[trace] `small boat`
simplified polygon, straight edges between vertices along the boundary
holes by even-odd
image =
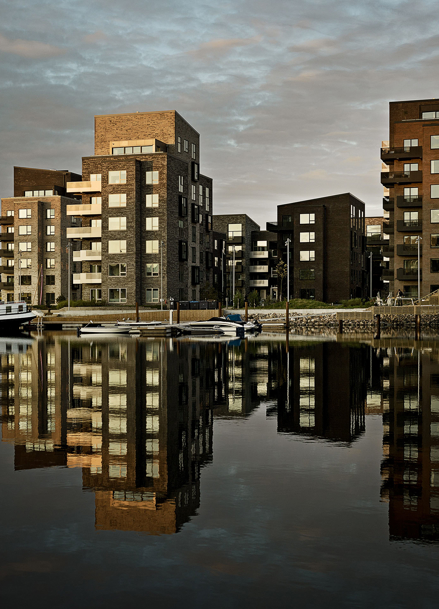
[[[245,332],[259,332],[262,330],[262,326],[260,322],[256,320],[252,321],[247,321],[243,320],[240,314],[229,314],[225,316],[226,320],[234,322],[244,326]]]
[[[9,334],[17,331],[22,326],[28,325],[37,315],[37,314],[29,309],[27,303],[23,301],[19,302],[0,302],[0,334],[4,333]]]
[[[127,327],[132,329],[136,329],[136,328],[140,329],[146,327],[154,327],[163,325],[163,323],[159,321],[132,321],[128,319],[121,321],[117,321],[116,324],[117,327]]]
[[[78,328],[78,335],[125,335],[130,333],[130,327],[128,326],[106,325],[94,323],[92,321],[82,327]]]
[[[190,334],[225,334],[233,336],[243,336],[245,332],[245,326],[234,321],[230,321],[223,317],[212,317],[212,319],[185,323],[180,325],[180,329],[185,333]]]

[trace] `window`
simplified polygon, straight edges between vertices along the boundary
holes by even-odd
[[[306,251],[300,251],[300,261],[315,261],[315,251],[313,250],[310,250]]]
[[[407,152],[408,151],[413,147],[417,147],[419,145],[418,143],[418,139],[405,139],[404,142],[404,148]]]
[[[183,192],[184,190],[184,176],[178,176],[178,186],[179,192]]]
[[[137,146],[115,147],[112,148],[112,155],[137,154],[146,154],[154,152],[154,145],[146,145],[144,146]]]
[[[100,219],[94,219],[92,220],[91,221],[91,227],[101,227],[102,225],[102,220]]]
[[[438,185],[432,184],[431,187],[431,198],[439,198],[439,183]]]
[[[187,261],[187,242],[185,241],[179,241],[179,260],[182,261]]]
[[[404,199],[407,201],[413,201],[418,199],[419,198],[419,194],[418,187],[405,187],[404,190]]]
[[[193,160],[196,160],[196,145],[192,143],[191,146],[191,156]]]
[[[147,240],[146,243],[146,254],[158,254],[159,252],[159,241],[157,240]]]
[[[113,231],[126,230],[126,217],[109,217],[108,222],[109,222],[108,227],[108,231]]]
[[[46,218],[49,219],[53,219],[55,216],[55,209],[51,208],[46,210]]]
[[[196,243],[196,228],[197,227],[193,226],[191,228],[191,241],[195,243]]]
[[[157,277],[159,274],[159,264],[157,263],[147,263],[146,266],[146,276],[149,277]]]
[[[439,247],[439,234],[431,234],[430,237],[430,244],[431,248],[435,248]]]
[[[300,298],[303,299],[315,299],[315,289],[301,289],[300,292]]]
[[[46,251],[49,252],[54,252],[55,250],[55,242],[47,242],[46,245]]]
[[[419,215],[417,211],[407,211],[409,212],[404,212],[404,217],[403,215],[404,221],[404,226],[409,227],[418,225]]]
[[[119,264],[109,264],[109,270],[108,275],[111,277],[115,277],[126,276],[127,274],[127,270],[126,265],[125,263],[121,263]]]
[[[242,224],[228,224],[228,237],[229,239],[235,237],[241,237],[242,235]]]
[[[101,273],[102,269],[102,266],[99,264],[90,264],[90,273],[95,273],[93,274]]]
[[[198,205],[194,204],[192,204],[191,207],[191,221],[194,223],[198,223],[200,215],[199,214],[199,209]]]
[[[310,243],[314,243],[315,241],[315,232],[300,232],[300,242],[303,243],[309,242]]]
[[[36,190],[32,191],[25,191],[24,196],[27,197],[49,196],[53,196],[54,193],[53,190]]]
[[[108,240],[108,253],[111,254],[117,254],[126,253],[126,240]]]
[[[8,259],[7,262],[7,267],[12,268],[14,267],[15,263],[13,259]],[[22,268],[24,267],[19,267]]]
[[[146,230],[151,231],[155,231],[159,229],[159,218],[157,217],[153,217],[149,218],[146,218]]]
[[[119,171],[109,171],[108,174],[108,183],[111,184],[125,184],[126,182],[126,170],[123,170]]]
[[[206,211],[210,211],[210,190],[207,186],[205,189],[205,199]]]
[[[50,236],[55,235],[55,226],[53,225],[49,225],[47,226],[46,227],[46,235]]]
[[[191,185],[191,196],[192,200],[196,201],[196,187],[195,185]]]
[[[439,118],[439,112],[437,111],[426,111],[421,113],[423,114],[421,115],[422,119],[432,119]]]
[[[21,275],[20,280],[21,285],[31,285],[31,276],[23,275]]]
[[[46,269],[51,269],[55,268],[55,259],[51,258],[47,258],[46,261]]]
[[[55,293],[46,293],[46,305],[54,305],[55,303]]]
[[[7,210],[6,215],[8,217],[14,217],[14,210]]]
[[[159,195],[157,194],[148,194],[150,195],[146,195],[146,207],[158,207],[159,205]]]
[[[197,182],[199,179],[199,164],[193,161],[192,163],[191,170],[192,180]]]
[[[430,262],[430,269],[432,273],[438,273],[439,271],[439,259],[431,259]]]
[[[125,193],[121,194],[110,194],[108,197],[108,207],[126,207],[126,195]]]
[[[315,224],[315,214],[313,213],[309,213],[311,214],[300,214],[300,224]]]
[[[418,265],[418,261],[415,259],[411,260],[404,260],[403,263],[404,272],[407,274],[417,274]]]
[[[101,241],[97,241],[95,242],[91,242],[91,248],[89,248],[93,251],[97,251],[101,252],[102,244],[102,242]]]
[[[431,160],[431,174],[435,174],[439,173],[439,160]]]
[[[19,251],[23,252],[24,251],[31,251],[31,242],[21,242],[23,243],[19,243]]]
[[[30,218],[31,218],[31,209],[29,208],[25,209],[19,209],[18,217],[21,219]]]
[[[186,217],[187,215],[187,198],[180,195],[179,198],[179,215],[182,217]]]
[[[31,225],[22,225],[18,227],[18,234],[21,235],[30,235],[32,231],[32,229]]]
[[[404,173],[409,173],[413,171],[418,171],[419,168],[418,163],[404,163]]]
[[[439,149],[439,135],[432,135],[431,138],[431,149]]]
[[[191,257],[192,263],[196,263],[197,262],[196,247],[191,247]]]
[[[406,247],[410,247],[414,246],[417,247],[417,243],[418,237],[417,235],[405,235],[403,239],[404,246]]]
[[[14,251],[14,247],[15,247],[14,243],[7,243],[7,251]]]
[[[149,303],[158,303],[159,301],[159,290],[156,288],[147,288],[146,291],[146,302]]]
[[[184,152],[188,152],[189,150],[189,145],[188,140],[184,139]]]
[[[102,202],[102,197],[100,196],[92,196],[91,199],[91,204],[94,205],[101,204]]]
[[[315,269],[302,269],[300,270],[299,271],[299,279],[302,280],[314,280],[315,278]]]
[[[6,233],[7,232],[9,234],[13,234],[14,232],[14,227],[8,226],[7,229]]]
[[[158,184],[159,182],[159,172],[157,171],[147,171],[146,174],[146,184],[149,185]]]
[[[99,289],[95,288],[90,290],[90,300],[99,301],[97,300],[102,300],[102,289]]]
[[[282,226],[285,227],[290,225],[292,221],[292,219],[291,215],[283,215],[282,218]]]
[[[90,181],[92,182],[101,181],[101,174],[91,174],[90,177]],[[119,172],[114,172],[117,173]]]
[[[180,154],[181,152],[181,138],[179,135],[177,138],[177,150]]]
[[[199,185],[199,205],[202,205],[203,203],[203,186],[201,185]]]
[[[431,223],[439,223],[439,209],[432,209],[431,212]]]
[[[46,275],[46,285],[50,286],[54,286],[55,284],[55,275]]]
[[[126,288],[121,288],[119,289],[109,289],[108,293],[109,295],[109,302],[126,302],[127,298],[127,292]]]

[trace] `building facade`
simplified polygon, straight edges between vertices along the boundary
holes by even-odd
[[[383,216],[379,217],[365,217],[366,243],[366,253],[367,257],[366,262],[367,267],[368,289],[368,295],[374,297],[379,293],[382,297],[389,292],[389,283],[387,277],[389,266],[389,259],[393,253],[389,253],[389,236],[383,233],[384,225],[387,224]]]
[[[66,232],[73,222],[68,210],[79,202],[66,195],[66,185],[82,179],[80,175],[65,171],[58,171],[18,167],[14,167],[14,197],[2,198],[2,215],[0,219],[1,232],[0,236],[2,265],[1,299],[5,301],[24,300],[31,304],[41,304],[54,305],[58,296],[67,296],[68,288],[68,256]]]
[[[314,299],[327,302],[338,302],[344,299],[365,297],[367,288],[365,273],[365,204],[350,193],[342,194],[307,200],[278,206],[278,223],[267,223],[267,229],[277,232],[279,257],[287,263],[287,240],[289,240],[290,272],[289,280],[290,298]],[[286,296],[286,279],[282,287],[282,296]]]
[[[416,296],[418,292],[418,254],[420,261],[421,269],[419,286],[421,295],[426,295],[439,287],[439,99],[391,102],[389,116],[389,140],[381,149],[381,158],[388,170],[381,172],[381,182],[388,190],[388,196],[384,197],[383,204],[384,210],[389,212],[389,223],[385,230],[390,237],[389,248],[393,254],[390,258],[388,271],[389,289],[394,295],[400,288],[408,296]],[[418,253],[418,241],[420,246]]]
[[[67,238],[79,241],[74,253],[74,261],[81,267],[73,277],[73,283],[79,288],[82,299],[105,300],[110,304],[117,303],[153,305],[169,299],[184,300],[200,300],[200,287],[206,282],[213,281],[212,204],[212,180],[200,173],[200,136],[176,111],[157,112],[95,116],[95,155],[83,158],[82,166],[83,181],[67,184],[67,191],[82,198],[82,203],[70,211],[80,220],[80,226],[67,230]]]

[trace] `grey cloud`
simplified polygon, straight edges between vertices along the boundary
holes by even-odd
[[[60,48],[49,44],[31,40],[18,39],[9,39],[0,33],[0,52],[8,53],[21,56],[22,57],[37,59],[54,57],[65,53],[65,49]]]

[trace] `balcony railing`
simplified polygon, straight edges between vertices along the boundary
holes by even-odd
[[[398,245],[397,246],[397,254],[398,256],[402,256],[417,257],[418,255],[418,245],[416,244],[400,244]],[[422,245],[420,248],[420,254],[422,257]]]
[[[14,216],[0,216],[0,225],[13,225],[14,221]]]
[[[73,284],[102,284],[102,273],[78,273],[73,275]]]
[[[383,269],[381,272],[381,277],[386,280],[393,280],[394,278],[394,270],[392,269]]]
[[[400,208],[421,208],[422,206],[422,196],[420,197],[410,197],[398,196],[397,199],[397,207]]]
[[[386,234],[394,234],[394,223],[389,222],[383,224],[383,233]]]
[[[0,272],[6,274],[14,274],[14,266],[10,267],[12,266],[2,265],[4,266],[0,266]]]
[[[67,182],[66,187],[66,193],[84,193],[101,192],[102,188],[101,181],[79,181],[77,182]]]
[[[67,228],[67,238],[76,239],[99,238],[101,238],[101,227],[76,227],[74,228]]]
[[[269,271],[269,267],[267,266],[257,265],[259,266],[250,266],[249,268],[249,272],[252,273],[268,273]]]
[[[269,253],[267,252],[269,251],[251,251],[250,254],[250,258],[268,258]]]
[[[417,281],[418,279],[418,272],[417,268],[415,269],[408,269],[401,268],[397,269],[397,279],[400,281]],[[421,272],[421,280],[422,278],[422,270]]]
[[[81,250],[73,252],[73,261],[77,262],[93,260],[101,260],[102,256],[101,251],[93,250]]]
[[[393,211],[394,209],[394,199],[384,198],[383,199],[383,209],[386,211]]]
[[[4,232],[0,233],[0,241],[7,242],[13,242],[14,240],[14,233],[9,233]]]
[[[411,147],[389,147],[381,148],[381,160],[386,162],[403,159],[422,159],[422,146],[416,146]]]
[[[396,172],[381,172],[381,183],[386,186],[388,185],[390,186],[394,184],[418,183],[422,182],[422,171],[418,171]]]
[[[390,257],[394,256],[394,250],[393,246],[388,245],[384,245],[382,249],[383,256],[386,257]]]
[[[249,286],[252,287],[269,287],[269,280],[250,280],[249,282]]]
[[[13,290],[14,288],[14,282],[0,282],[0,289],[7,290]]]
[[[400,232],[422,232],[422,221],[420,220],[398,220],[397,223],[397,230]]]
[[[14,258],[14,250],[2,249],[4,248],[0,249],[0,257]]]
[[[91,215],[100,215],[102,212],[102,203],[96,203],[94,204],[70,205],[66,205],[66,216]]]

